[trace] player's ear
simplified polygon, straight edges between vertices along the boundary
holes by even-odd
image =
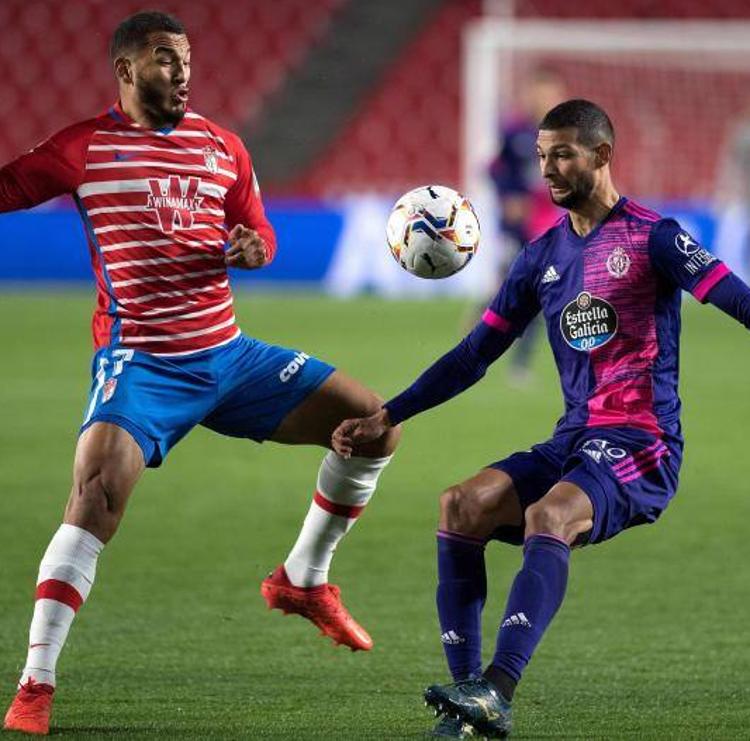
[[[116,78],[121,82],[128,84],[133,84],[133,78],[131,60],[126,57],[122,56],[114,60],[114,67]]]
[[[595,157],[594,158],[596,168],[602,167],[610,163],[612,159],[613,149],[612,145],[607,142],[602,142],[594,148]]]

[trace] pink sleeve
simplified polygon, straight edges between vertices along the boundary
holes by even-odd
[[[261,198],[258,184],[248,152],[238,137],[232,136],[228,143],[233,147],[233,154],[237,158],[238,172],[238,178],[227,193],[225,203],[226,225],[230,231],[236,224],[241,224],[258,232],[265,244],[268,263],[272,260],[276,252],[276,238],[273,228],[267,218]]]
[[[0,212],[32,207],[57,196],[73,192],[82,181],[88,144],[93,129],[90,121],[64,129],[0,169]]]

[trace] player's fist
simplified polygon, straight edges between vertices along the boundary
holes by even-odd
[[[264,241],[257,232],[238,223],[231,231],[228,238],[229,246],[225,253],[225,262],[228,267],[244,269],[255,269],[264,265],[268,260],[267,248]]]
[[[353,451],[354,447],[378,439],[392,426],[386,409],[382,409],[368,417],[353,419],[347,419],[341,422],[332,434],[332,446],[335,452],[345,458],[349,458]]]

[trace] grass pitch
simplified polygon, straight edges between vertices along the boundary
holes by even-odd
[[[477,386],[454,400],[407,423],[401,447],[366,514],[339,549],[332,573],[353,613],[370,631],[377,645],[370,654],[353,654],[319,637],[305,620],[267,612],[258,592],[261,579],[283,559],[307,510],[321,451],[226,439],[198,428],[173,451],[162,468],[144,474],[118,536],[104,552],[90,602],[80,611],[58,668],[54,732],[64,738],[419,739],[432,723],[420,700],[423,686],[447,678],[434,606],[434,536],[439,492],[485,464],[547,437],[563,405],[548,349],[539,347],[533,384],[519,390],[508,386],[502,359]],[[680,492],[660,522],[574,554],[567,599],[532,662],[515,698],[515,738],[658,739],[750,739],[750,647],[747,628],[750,611],[748,448],[750,336],[718,311],[685,300],[681,385],[687,443]],[[37,566],[67,498],[73,449],[90,379],[89,293],[4,293],[0,295],[0,461],[0,658],[0,702],[9,701],[23,661]],[[316,353],[390,397],[459,337],[460,304],[453,302],[333,301],[317,297],[266,295],[237,299],[240,322],[249,334]],[[486,610],[485,647],[489,657],[509,584],[520,562],[520,551],[494,543],[487,547],[490,595]]]

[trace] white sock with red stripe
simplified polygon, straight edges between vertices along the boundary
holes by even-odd
[[[351,528],[374,493],[380,473],[390,460],[391,456],[378,458],[352,457],[346,460],[331,450],[324,458],[319,471],[316,492],[298,538],[284,565],[288,577],[293,585],[303,587],[318,586],[327,582],[330,564],[338,543]]]
[[[27,683],[30,678],[39,683],[55,686],[55,666],[76,612],[89,594],[95,575],[97,560],[105,544],[89,532],[74,525],[62,524],[53,537],[42,559],[37,582],[35,607],[29,634],[29,648],[26,663],[19,685]]]

